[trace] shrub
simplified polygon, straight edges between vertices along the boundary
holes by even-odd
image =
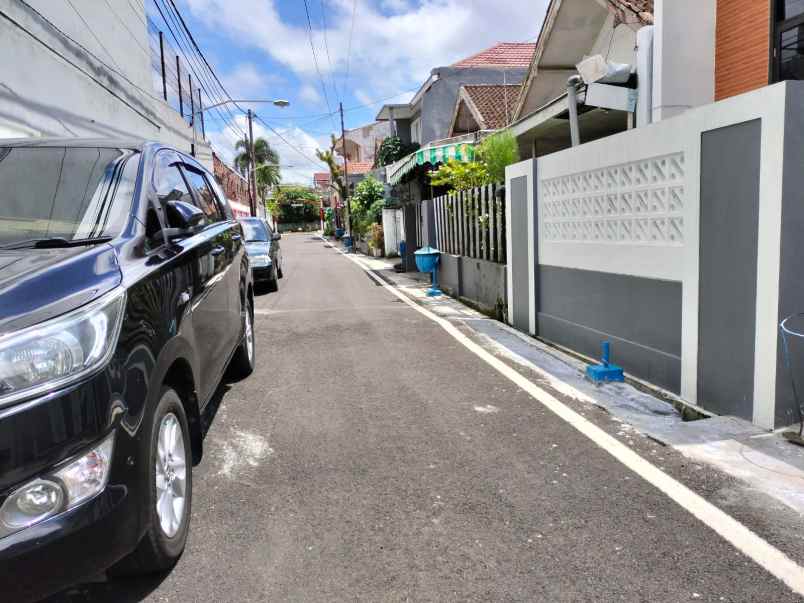
[[[477,147],[477,154],[481,162],[485,165],[488,175],[488,183],[497,183],[505,181],[505,167],[519,161],[519,154],[518,145],[515,138],[509,130],[503,130],[483,140]]]

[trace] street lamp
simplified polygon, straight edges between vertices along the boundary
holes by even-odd
[[[256,217],[256,183],[254,178],[255,164],[252,120],[253,114],[250,108],[247,110],[248,130],[248,144],[249,160],[251,167],[249,171],[249,179],[250,207],[251,215]],[[285,99],[230,99],[205,107],[199,107],[198,111],[194,112],[192,121],[193,131],[193,149],[195,148],[196,138],[195,114],[201,114],[205,111],[228,104],[232,103],[236,104],[241,103],[247,104],[262,103],[269,103],[281,108],[289,106],[290,102]]]

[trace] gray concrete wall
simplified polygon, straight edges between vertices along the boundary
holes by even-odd
[[[460,256],[442,253],[440,257],[438,273],[439,284],[442,289],[454,297],[464,298],[476,305],[485,312],[493,313],[499,303],[506,304],[506,265]]]
[[[438,74],[439,78],[423,96],[421,106],[422,129],[421,138],[422,146],[432,141],[448,137],[452,118],[460,86],[466,84],[517,84],[522,82],[527,72],[525,68],[494,69],[490,68],[467,68],[439,67],[433,71]]]
[[[697,404],[720,414],[735,415],[749,420],[753,419],[756,322],[757,261],[759,206],[760,154],[762,122],[758,119],[701,133],[701,172],[699,317]]]
[[[792,314],[804,312],[804,273],[802,269],[804,254],[804,82],[788,82],[788,93],[786,98],[783,179],[779,290],[779,321]],[[790,374],[784,363],[783,344],[780,336],[777,349],[776,394],[775,420],[778,427],[799,421],[792,389]],[[804,340],[791,340],[791,354],[798,391],[804,395]]]
[[[39,0],[30,2],[33,8],[14,0],[0,0],[0,9],[6,16],[0,27],[0,56],[5,57],[0,85],[0,138],[53,136],[114,137],[135,137],[161,141],[189,153],[192,140],[192,128],[156,93],[151,77],[150,58],[144,11],[135,12],[128,0],[110,0],[109,5],[91,0],[73,0],[74,7],[89,23],[91,33],[68,3]],[[196,146],[198,158],[212,170],[211,150],[199,141]]]
[[[680,389],[681,353],[681,322],[682,290],[681,283],[599,272],[541,265],[539,274],[538,297],[538,333],[540,337],[596,358],[600,356],[601,342],[608,339],[612,345],[612,360],[633,375],[677,393]]]

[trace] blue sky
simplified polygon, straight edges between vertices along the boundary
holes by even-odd
[[[339,101],[343,103],[347,129],[372,122],[383,102],[402,102],[408,99],[435,66],[447,65],[501,41],[533,41],[538,33],[547,0],[307,0],[312,28],[309,32],[304,0],[176,0],[197,42],[234,98],[282,98],[290,101],[290,107],[281,109],[268,105],[253,105],[253,109],[296,148],[292,148],[262,124],[256,123],[255,135],[265,136],[280,153],[284,181],[309,182],[313,172],[324,169],[314,161],[316,148],[328,146],[329,134],[340,127],[336,112]],[[235,136],[210,114],[206,131],[216,150],[227,160],[232,156]]]

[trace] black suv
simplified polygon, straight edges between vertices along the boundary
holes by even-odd
[[[192,498],[192,466],[202,459],[202,415],[227,367],[244,377],[254,368],[253,291],[243,232],[212,175],[193,158],[158,144],[133,141],[69,139],[3,142],[0,146],[0,594],[3,601],[34,600],[111,567],[118,572],[148,572],[169,569],[185,549]]]

